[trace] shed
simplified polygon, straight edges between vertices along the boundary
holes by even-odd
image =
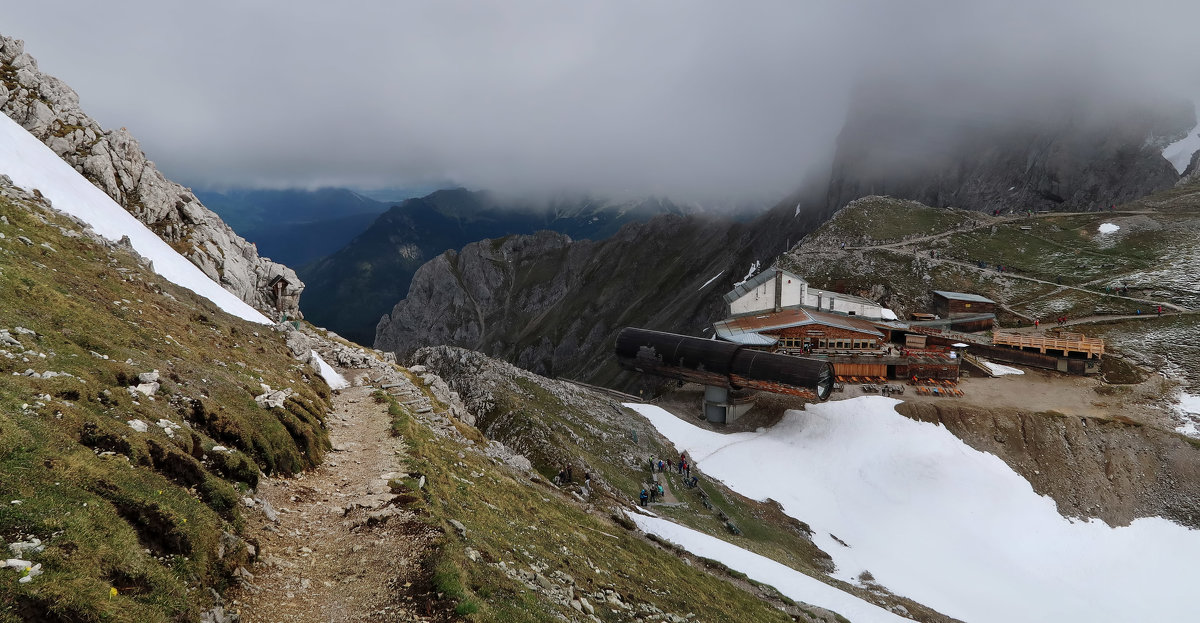
[[[934,309],[935,313],[944,318],[955,318],[961,316],[995,313],[996,303],[992,300],[977,294],[943,291],[933,291],[933,297]]]

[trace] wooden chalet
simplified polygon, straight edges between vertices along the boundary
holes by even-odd
[[[888,346],[892,336],[890,326],[903,327],[903,323],[866,321],[860,318],[801,308],[729,319],[713,324],[717,337],[723,340],[778,353],[826,359],[831,363],[837,376],[908,379],[915,375],[921,378],[952,379],[958,377],[960,361],[949,347],[923,345],[918,348],[900,348]]]

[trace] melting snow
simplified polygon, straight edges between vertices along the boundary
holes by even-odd
[[[698,291],[702,290],[726,272],[723,270],[718,274],[706,281],[703,285],[698,288]]]
[[[1103,234],[1113,233],[1119,230],[1120,228],[1119,226],[1112,223],[1104,223],[1099,226],[1099,232]]]
[[[907,419],[893,410],[898,401],[882,397],[862,397],[807,406],[805,411],[790,411],[772,430],[724,435],[698,428],[654,406],[631,403],[711,477],[718,478],[748,498],[777,500],[788,514],[811,525],[816,543],[833,557],[839,578],[851,581],[867,569],[881,585],[954,617],[971,622],[1055,620],[1091,621],[1190,620],[1194,617],[1193,588],[1200,579],[1195,562],[1200,559],[1200,534],[1160,518],[1141,518],[1126,527],[1113,529],[1100,521],[1069,520],[1059,515],[1052,499],[1035,494],[1031,485],[996,456],[974,450],[939,425]]]
[[[0,114],[0,173],[8,175],[16,185],[30,190],[37,189],[50,200],[54,208],[77,218],[91,226],[94,231],[112,241],[127,235],[133,247],[138,253],[152,261],[154,271],[169,281],[205,297],[226,312],[249,321],[269,325],[272,321],[212,280],[193,264],[178,253],[101,190],[86,179],[36,138],[7,116]]]
[[[735,284],[735,286],[740,285],[758,273],[761,263],[757,260],[752,263],[747,273],[742,280]]]
[[[626,512],[627,516],[635,522],[642,531],[658,535],[696,555],[719,561],[730,568],[744,573],[750,578],[773,586],[789,598],[832,610],[856,623],[881,621],[890,622],[911,622],[906,619],[777,562],[706,534],[679,525],[667,520]]]
[[[1184,434],[1190,437],[1200,438],[1200,405],[1200,396],[1186,393],[1182,393],[1175,408],[1184,422],[1176,428],[1177,432]]]
[[[1013,367],[981,360],[980,363],[987,367],[994,376],[1011,375],[1021,375],[1025,373],[1021,370]]]
[[[321,358],[316,351],[311,351],[312,355],[317,361],[319,368],[319,372],[331,389],[343,389],[349,387],[350,383],[339,373]]]
[[[1178,173],[1182,175],[1189,163],[1194,152],[1200,149],[1200,123],[1192,128],[1184,138],[1169,145],[1163,149],[1162,154],[1174,166]],[[1200,98],[1194,103],[1197,118],[1200,119]]]

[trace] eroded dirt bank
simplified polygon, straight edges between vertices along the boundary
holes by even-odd
[[[913,419],[940,424],[975,449],[997,455],[1032,484],[1036,492],[1054,498],[1064,516],[1097,517],[1114,526],[1126,525],[1138,517],[1162,516],[1193,528],[1200,528],[1200,448],[1179,435],[1121,418],[1096,418],[1032,412],[1008,408],[989,408],[959,403],[906,402],[896,406],[900,413]]]

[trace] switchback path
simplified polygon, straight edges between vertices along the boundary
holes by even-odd
[[[925,261],[943,265],[949,264],[991,276],[998,275],[1005,278],[1037,283],[1045,285],[1144,304],[1151,306],[1147,311],[1152,311],[1158,305],[1175,312],[1188,312],[1192,310],[1169,302],[1107,293],[1078,286],[1065,285],[1037,278],[1011,273],[1002,273],[967,262],[944,258],[933,258],[927,253],[923,254],[913,246],[954,235],[991,227],[997,224],[1024,221],[1035,218],[1087,215],[1133,215],[1154,213],[1151,209],[1135,211],[1053,213],[997,217],[982,215],[985,220],[974,225],[957,228],[944,232],[897,242],[873,245],[847,246],[845,250],[871,251],[875,250],[891,252],[920,258]]]

